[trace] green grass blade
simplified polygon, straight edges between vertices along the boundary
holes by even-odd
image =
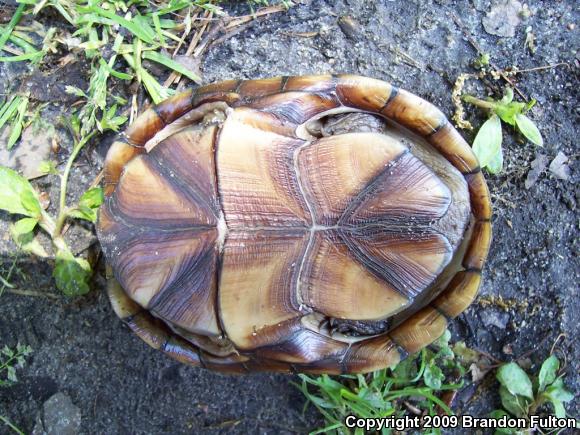
[[[12,118],[12,117],[17,111],[21,101],[21,97],[16,95],[10,102],[5,104],[1,110],[0,123],[0,128],[2,128],[8,120]]]
[[[34,61],[40,57],[42,57],[44,53],[40,50],[32,53],[28,53],[20,55],[14,56],[4,57],[0,57],[0,62],[11,62],[28,61],[26,60]]]
[[[5,44],[8,40],[12,32],[22,17],[25,6],[24,4],[20,4],[16,10],[10,21],[0,36],[0,50],[2,50]]]
[[[120,79],[125,80],[132,80],[133,76],[129,74],[123,73],[115,70],[108,65],[103,58],[99,58],[99,64],[111,75]]]
[[[143,58],[156,62],[165,66],[187,77],[191,80],[201,85],[202,79],[200,77],[177,62],[166,56],[160,53],[153,51],[144,51],[143,54]]]
[[[153,38],[155,33],[148,25],[144,25],[144,21],[140,20],[138,24],[125,18],[121,17],[110,11],[104,10],[98,7],[94,7],[86,8],[91,12],[114,21],[117,24],[123,27],[140,39],[145,42],[151,44],[154,42]]]

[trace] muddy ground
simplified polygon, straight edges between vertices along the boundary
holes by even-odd
[[[533,369],[546,357],[559,334],[566,334],[556,349],[566,358],[566,383],[578,398],[580,391],[580,365],[579,228],[578,202],[580,198],[577,131],[580,112],[578,97],[579,60],[578,5],[575,1],[531,1],[519,24],[508,24],[509,13],[490,16],[486,30],[509,33],[513,27],[514,36],[500,37],[487,33],[481,22],[493,6],[490,1],[310,1],[252,25],[248,29],[208,51],[200,68],[205,82],[227,79],[322,73],[356,73],[390,81],[439,105],[449,117],[454,111],[450,95],[456,77],[463,72],[474,72],[471,65],[478,55],[452,16],[456,14],[474,39],[501,69],[513,66],[524,69],[564,62],[568,65],[522,74],[515,78],[520,92],[539,101],[531,114],[544,136],[545,145],[541,150],[521,141],[511,128],[504,135],[506,170],[502,175],[488,177],[494,205],[493,242],[478,302],[452,324],[453,340],[465,339],[469,346],[486,351],[504,362],[526,354]],[[76,299],[19,296],[6,292],[0,296],[0,345],[29,344],[34,350],[25,369],[19,371],[20,383],[0,391],[0,412],[27,433],[32,431],[45,401],[58,392],[66,393],[81,413],[81,433],[272,433],[305,432],[321,423],[315,411],[302,414],[304,400],[291,384],[296,377],[262,374],[239,377],[222,375],[180,365],[149,348],[132,334],[116,319],[104,292],[104,279],[97,273],[90,295]],[[19,288],[57,294],[50,277],[50,265],[21,258],[11,280]],[[499,405],[496,385],[491,375],[476,388],[468,387],[455,409],[482,417]],[[80,157],[71,177],[70,198],[78,197],[99,171],[107,139]],[[560,151],[570,158],[570,178],[560,180],[546,168],[529,188],[524,185],[537,154],[546,155],[548,164]],[[18,64],[0,64],[0,91],[7,94],[17,89],[27,72]],[[15,250],[3,233],[1,245],[3,275],[14,261],[10,253]],[[37,181],[37,187],[50,193],[56,203],[56,177],[46,177]],[[61,72],[47,89],[69,81],[83,81],[82,75]],[[471,81],[465,89],[480,96],[491,95],[489,87]],[[72,242],[82,249],[92,238],[80,229]],[[65,102],[44,109],[50,121],[64,110]],[[534,33],[536,50],[533,55],[525,44],[527,32]],[[481,113],[468,109],[468,116],[477,126],[484,120]],[[69,145],[63,139],[60,153],[51,157],[63,162]],[[567,405],[571,415],[580,415],[580,400]],[[337,25],[342,16],[351,16],[354,26]],[[5,233],[7,216],[1,215],[0,227]],[[244,13],[244,4],[231,9],[231,13]],[[462,131],[470,141],[474,133]]]

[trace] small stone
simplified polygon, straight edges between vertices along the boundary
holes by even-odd
[[[528,189],[534,185],[537,181],[539,177],[546,167],[548,163],[548,157],[539,153],[531,163],[531,169],[528,173],[527,177],[524,184],[526,189]]]
[[[509,313],[494,310],[490,310],[482,313],[482,320],[486,327],[495,326],[501,329],[505,329],[510,318]]]
[[[81,421],[81,412],[79,408],[73,404],[69,396],[60,392],[55,394],[46,401],[43,406],[42,415],[37,421],[32,433],[35,435],[74,435],[79,432]]]
[[[26,178],[31,179],[46,175],[38,169],[42,161],[48,161],[51,148],[50,136],[47,131],[34,131],[33,126],[28,126],[22,133],[20,140],[15,144],[11,150],[7,149],[6,144],[11,129],[5,128],[3,133],[0,137],[0,165],[16,170]]]
[[[522,5],[519,1],[513,0],[500,0],[495,2],[491,9],[482,20],[483,27],[487,33],[498,36],[505,37],[511,37],[515,36],[515,28],[521,21],[520,15],[523,9]]]
[[[351,39],[355,40],[360,39],[361,35],[361,31],[359,23],[353,18],[349,16],[343,16],[339,18],[338,23],[339,27],[346,36]]]
[[[570,176],[570,170],[568,165],[569,159],[564,153],[559,152],[550,164],[549,169],[552,174],[558,178],[564,180],[568,180]]]

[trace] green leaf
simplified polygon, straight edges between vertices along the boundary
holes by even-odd
[[[500,148],[497,153],[488,164],[486,167],[487,171],[492,174],[498,174],[502,171],[503,167],[503,152],[501,148]]]
[[[79,205],[78,207],[73,209],[69,210],[67,214],[71,217],[86,220],[95,223],[97,219],[97,215],[95,210],[87,206]]]
[[[505,94],[499,102],[502,104],[507,105],[513,101],[513,95],[514,97],[513,89],[510,87],[506,87],[505,92]]]
[[[39,257],[44,258],[48,257],[48,254],[36,238],[34,232],[29,232],[23,234],[14,229],[15,225],[11,225],[9,229],[11,235],[14,241],[24,252],[32,254]],[[33,218],[29,219],[37,220]]]
[[[529,118],[525,115],[521,114],[517,114],[515,118],[516,123],[519,130],[525,137],[533,143],[539,146],[543,146],[543,139],[540,132],[534,122]]]
[[[454,353],[465,365],[469,365],[469,364],[478,362],[480,360],[481,354],[475,350],[468,348],[463,341],[459,341],[454,344],[452,348]]]
[[[451,333],[447,328],[444,333],[436,340],[433,343],[433,345],[439,348],[448,348],[449,346],[449,342],[451,338]]]
[[[51,161],[43,161],[39,164],[38,171],[43,173],[46,174],[58,175],[58,170],[57,170],[55,162]]]
[[[505,409],[513,415],[517,417],[521,417],[527,414],[527,409],[528,405],[525,398],[511,393],[505,386],[501,385],[499,391],[500,396],[502,405]]]
[[[512,102],[508,104],[499,104],[494,108],[494,112],[501,118],[501,120],[513,126],[516,124],[516,116],[524,111],[526,105],[524,103],[516,102]]]
[[[477,157],[482,168],[485,167],[491,162],[501,148],[502,138],[501,122],[497,115],[492,115],[480,128],[474,140],[473,146],[473,150]]]
[[[560,418],[564,418],[566,417],[566,413],[565,408],[562,402],[558,400],[552,399],[550,401],[554,407],[554,412],[556,417]]]
[[[562,378],[560,377],[555,380],[552,385],[548,386],[542,396],[546,398],[551,402],[554,407],[556,417],[563,418],[566,416],[566,412],[563,403],[568,402],[574,400],[574,396],[572,393],[565,389]]]
[[[501,384],[508,389],[510,393],[520,395],[533,400],[532,384],[528,376],[523,369],[520,368],[514,361],[503,365],[499,368],[496,377]]]
[[[494,419],[499,419],[505,416],[510,417],[508,413],[503,410],[499,409],[498,409],[496,410],[495,410],[490,413],[490,417]],[[517,433],[517,430],[509,428],[500,428],[495,430],[494,434],[505,435],[512,435]]]
[[[18,380],[16,375],[16,371],[15,367],[11,366],[9,366],[6,368],[7,372],[7,380],[13,383],[16,383]]]
[[[67,296],[77,296],[85,294],[89,292],[90,288],[88,283],[91,276],[91,269],[89,263],[85,260],[81,258],[76,258],[68,251],[61,250],[57,252],[55,266],[53,272],[53,276],[56,282],[56,286]]]
[[[22,192],[21,198],[21,202],[24,208],[29,212],[28,216],[38,217],[41,215],[42,209],[39,201],[34,191],[26,190]]]
[[[546,387],[551,384],[555,381],[557,372],[559,369],[559,361],[555,355],[551,355],[550,357],[545,360],[541,367],[539,374],[539,385],[538,392],[543,392]]]
[[[98,208],[102,204],[104,200],[104,196],[103,189],[99,187],[94,187],[84,192],[79,201],[79,205],[85,206],[93,209]]]
[[[83,194],[80,199],[77,207],[69,211],[68,215],[72,217],[87,220],[95,223],[97,218],[96,209],[104,202],[104,196],[103,191],[100,187],[96,187],[90,189]]]
[[[0,209],[1,209],[13,214],[20,214],[32,217],[38,217],[41,212],[41,208],[33,188],[29,182],[15,171],[5,167],[0,166]]]
[[[18,236],[27,234],[33,231],[39,221],[35,218],[23,218],[16,222],[13,227],[14,229],[14,234],[18,235]]]
[[[562,378],[558,378],[552,385],[546,388],[545,394],[551,398],[559,400],[563,402],[568,402],[574,399],[574,395],[565,389]]]
[[[429,387],[438,391],[441,387],[444,377],[442,370],[438,366],[433,363],[429,363],[425,368],[423,376],[425,384]]]

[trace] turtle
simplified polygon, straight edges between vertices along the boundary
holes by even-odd
[[[491,240],[491,202],[486,182],[472,149],[437,107],[415,95],[379,79],[347,74],[338,75],[289,76],[252,80],[227,80],[185,91],[145,110],[111,145],[105,158],[103,185],[105,200],[98,213],[97,232],[110,274],[108,294],[116,315],[147,344],[186,364],[237,375],[257,371],[321,374],[365,373],[392,366],[436,340],[444,333],[450,320],[462,313],[476,297]]]

